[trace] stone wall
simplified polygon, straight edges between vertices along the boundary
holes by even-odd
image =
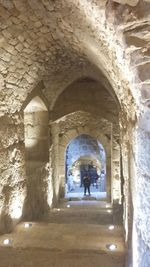
[[[20,219],[22,215],[22,211],[25,197],[26,197],[26,186],[25,163],[25,153],[23,139],[24,141],[24,133],[23,114],[16,114],[12,117],[5,116],[1,121],[1,129],[0,133],[1,147],[0,151],[1,155],[0,167],[1,171],[0,194],[1,195],[0,202],[1,217],[0,224],[0,233],[8,232],[12,230],[16,222]]]
[[[90,77],[99,80],[120,108],[121,118],[123,173],[125,182],[124,187],[125,200],[124,204],[126,229],[131,229],[130,237],[132,234],[132,223],[137,242],[133,245],[138,254],[138,262],[129,263],[134,267],[141,267],[149,265],[148,261],[150,248],[148,230],[150,208],[149,203],[149,118],[150,97],[149,92],[150,38],[149,34],[150,4],[148,0],[135,1],[119,0],[112,1],[86,0],[43,1],[35,0],[28,1],[20,0],[0,1],[0,93],[1,141],[0,145],[1,159],[1,218],[1,232],[10,230],[13,226],[11,218],[14,214],[14,206],[21,211],[25,195],[26,180],[25,175],[25,152],[23,140],[24,129],[21,110],[23,104],[31,92],[40,90],[47,99],[51,112],[60,94],[72,83],[79,78]],[[59,151],[57,138],[54,131],[52,135],[54,140],[50,153],[57,155]],[[58,177],[58,156],[53,162],[52,170],[54,176]],[[59,188],[59,181],[54,194],[56,201]],[[43,80],[43,86],[38,88],[37,84]],[[92,104],[91,110],[97,113]],[[131,216],[128,221],[128,212]],[[112,119],[111,113],[108,119]],[[63,116],[61,111],[59,117]],[[6,218],[5,224],[3,218]]]
[[[150,114],[147,108],[143,115],[140,119],[138,128],[136,129],[135,136],[135,158],[136,170],[135,168],[136,174],[135,186],[134,205],[134,220],[133,224],[134,230],[134,238],[133,240],[134,244],[137,243],[137,250],[134,252],[133,251],[135,263],[136,264],[141,267],[144,266],[149,266],[150,262],[150,237],[149,233],[150,221],[149,209],[150,209],[149,195],[150,183],[149,184],[150,172],[149,162],[150,160],[150,144],[149,137],[150,139],[149,116]]]
[[[25,113],[24,117],[25,137],[26,161],[35,161],[48,162],[49,151],[48,150],[48,112],[46,111],[38,111],[36,112]]]
[[[48,202],[49,180],[49,168],[47,167],[49,164],[49,139],[48,122],[48,118],[49,114],[45,104],[40,97],[37,96],[31,100],[27,105],[24,110],[24,129],[25,131],[24,135],[25,147],[25,163],[27,179],[26,183],[27,189],[27,194],[24,205],[23,214],[23,218],[32,220],[39,219],[46,215],[49,207]]]
[[[112,182],[112,199],[114,202],[114,204],[121,204],[122,202],[121,184],[121,166],[120,159],[121,161],[120,140],[120,130],[119,125],[117,125],[113,124],[112,126],[111,143],[111,166],[112,174],[111,172]]]

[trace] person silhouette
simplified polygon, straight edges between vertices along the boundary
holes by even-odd
[[[87,173],[83,178],[84,192],[85,197],[86,196],[86,192],[88,189],[88,193],[90,196],[90,190],[91,180],[89,175]]]
[[[74,184],[73,177],[72,173],[70,173],[68,179],[68,188],[69,192],[73,191],[75,189]]]

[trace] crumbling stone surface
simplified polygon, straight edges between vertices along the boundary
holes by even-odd
[[[1,220],[0,227],[0,234],[3,234],[7,232],[8,233],[12,232],[12,231],[14,228],[13,222],[11,218],[6,211],[2,212],[1,211],[0,222]]]
[[[0,148],[1,162],[0,160],[1,172],[0,194],[1,196],[0,203],[1,215],[0,232],[8,232],[13,229],[16,222],[12,223],[12,219],[18,219],[21,217],[23,205],[25,194],[25,167],[24,146],[23,142],[24,138],[24,133],[22,119],[21,115],[15,114],[13,118],[8,116],[1,119],[1,132],[0,130],[1,138],[1,144]]]

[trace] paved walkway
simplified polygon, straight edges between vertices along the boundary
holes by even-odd
[[[80,187],[79,185],[77,186],[75,186],[74,190],[70,192],[66,192],[65,197],[67,199],[72,199],[70,200],[79,199],[85,199],[84,192],[84,187]],[[94,186],[92,185],[90,186],[91,198],[99,200],[106,199],[107,195],[106,197],[106,192],[101,192],[100,190],[100,186],[99,183],[97,189],[95,184]],[[87,191],[87,195],[88,197],[88,193]]]
[[[14,232],[0,237],[0,266],[3,267],[124,267],[124,247],[122,226],[116,224],[114,230],[109,230],[108,226],[114,222],[115,218],[111,207],[106,207],[106,202],[82,200],[83,201],[77,201],[63,202],[57,209],[53,209],[48,219],[44,222],[30,222],[32,223],[31,227],[27,228],[24,227],[24,223],[20,223],[16,228]],[[115,251],[110,251],[105,247],[111,243],[116,244],[117,248]],[[8,238],[12,241],[10,245],[6,246],[3,245],[3,241]]]
[[[82,199],[80,200],[84,199],[83,200],[88,198],[88,193],[85,197],[83,193],[84,192],[70,192],[66,194],[65,198],[68,199],[74,200],[75,199]],[[97,200],[106,199],[106,192],[91,192],[90,198],[97,199]]]

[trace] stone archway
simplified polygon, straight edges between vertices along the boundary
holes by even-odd
[[[98,198],[106,198],[106,182],[107,178],[106,167],[106,156],[105,151],[101,143],[97,140],[91,136],[86,134],[79,134],[76,138],[72,139],[66,148],[65,152],[65,170],[66,168],[65,177],[65,185],[66,183],[65,197],[67,198],[70,196],[75,196],[79,197],[79,198],[83,196],[83,178],[87,172],[90,178],[91,188],[91,193],[93,197]]]
[[[71,142],[71,140],[82,134],[86,134],[92,136],[102,144],[105,150],[106,154],[106,164],[107,182],[106,184],[107,198],[109,202],[111,199],[111,140],[108,139],[105,135],[105,134],[100,133],[99,129],[94,129],[88,125],[84,127],[79,126],[74,129],[69,129],[64,133],[62,134],[55,123],[53,123],[52,126],[52,140],[54,140],[53,147],[54,145],[53,152],[55,155],[53,160],[56,162],[57,160],[57,174],[55,178],[57,181],[57,186],[56,184],[57,190],[57,194],[60,194],[61,197],[64,197],[65,189],[65,158],[67,145]]]

